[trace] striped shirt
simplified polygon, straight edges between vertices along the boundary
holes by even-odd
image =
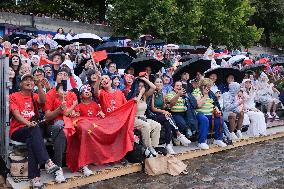
[[[205,100],[204,105],[203,103],[202,107],[198,107],[196,110],[196,112],[203,113],[205,115],[212,115],[213,110],[214,106],[214,104],[212,103],[214,103],[213,99],[212,99],[208,97]],[[201,97],[201,91],[199,89],[195,89],[192,94],[193,96],[197,98],[200,97]]]
[[[186,109],[185,100],[181,97],[179,97],[175,105],[171,107],[171,112],[185,112],[187,108]],[[169,102],[170,102],[171,99],[175,97],[176,93],[173,91],[169,93],[166,96],[166,101]]]

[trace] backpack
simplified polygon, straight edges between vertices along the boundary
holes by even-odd
[[[128,162],[133,163],[140,163],[144,161],[145,157],[144,152],[145,152],[145,148],[142,141],[142,136],[141,131],[137,130],[139,129],[134,129],[135,140],[133,150],[128,152],[125,157],[126,158]]]

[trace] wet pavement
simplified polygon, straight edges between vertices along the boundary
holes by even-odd
[[[104,181],[76,188],[79,189],[89,189],[93,188],[100,189],[188,189],[259,189],[284,189],[284,138],[280,138],[273,140],[267,141],[217,153],[184,161],[188,166],[189,174],[177,176],[175,177],[167,175],[155,176],[149,176],[141,172]]]

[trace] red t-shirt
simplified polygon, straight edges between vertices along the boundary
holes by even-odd
[[[33,104],[31,95],[26,96],[24,95],[20,92],[16,92],[9,95],[9,105],[10,113],[14,110],[18,110],[23,117],[27,120],[30,121],[30,120],[35,114],[34,106]],[[12,116],[12,117],[10,120],[10,130],[9,132],[10,138],[14,132],[21,128],[25,126],[25,125],[19,122]],[[35,103],[37,103],[38,107],[40,107],[40,105],[38,101],[39,99],[38,94],[36,94],[34,93],[33,95]]]
[[[113,93],[106,92],[105,90],[101,89],[100,92],[99,99],[102,111],[106,114],[107,114],[113,111],[121,106],[127,102],[127,101],[122,91],[118,90],[117,90]]]
[[[45,111],[48,110],[53,111],[55,110],[60,106],[62,102],[60,98],[58,97],[57,93],[56,88],[54,88],[47,92],[46,96]],[[65,99],[67,108],[70,108],[72,106],[73,102],[77,100],[77,97],[75,93],[69,91],[66,96]],[[64,114],[63,110],[62,113],[61,113],[56,117],[54,121],[59,120],[63,120],[63,112]]]
[[[87,104],[83,103],[78,104],[77,108],[76,106],[76,111],[80,113],[80,116],[87,117],[96,117],[100,109],[97,103],[96,102],[92,102]]]

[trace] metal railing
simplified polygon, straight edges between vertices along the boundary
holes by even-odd
[[[9,71],[9,58],[5,56],[0,56],[0,154],[7,163],[8,158],[9,138],[9,126],[10,128],[9,121],[9,77],[8,79]]]

